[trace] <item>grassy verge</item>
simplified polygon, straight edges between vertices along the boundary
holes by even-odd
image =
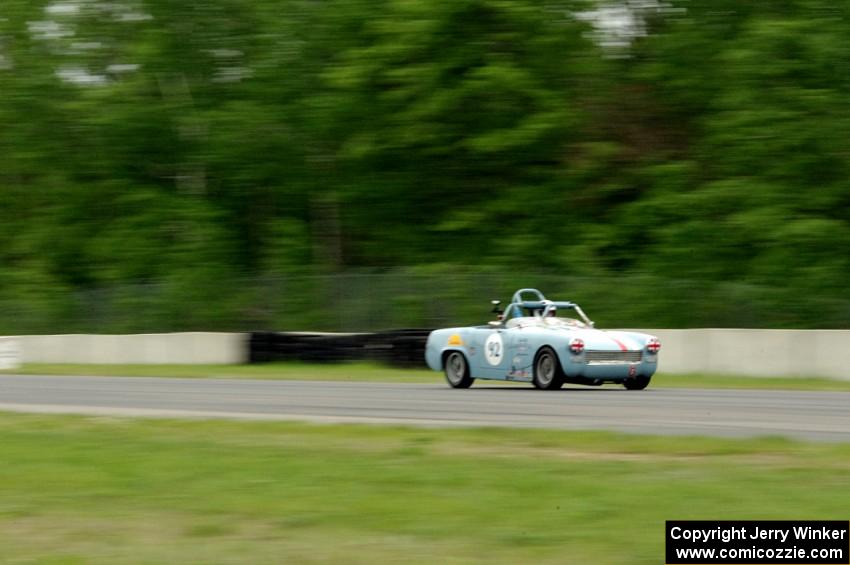
[[[382,382],[443,383],[442,374],[425,369],[401,369],[375,363],[313,364],[291,362],[248,365],[117,365],[27,364],[13,373],[22,374],[173,377],[192,378],[232,378]],[[821,391],[850,391],[850,381],[841,381],[819,378],[760,378],[737,376],[696,374],[680,375],[661,373],[653,377],[653,387],[690,388],[804,390]],[[0,371],[1,375],[13,371]],[[491,381],[487,384],[493,384],[499,381]]]
[[[0,555],[9,562],[80,563],[258,563],[495,562],[648,564],[662,561],[664,519],[843,519],[850,504],[849,445],[806,445],[777,439],[739,441],[695,438],[662,438],[593,433],[502,430],[419,430],[384,427],[202,421],[165,421],[0,414],[0,532]]]
[[[425,369],[399,369],[376,363],[358,362],[335,364],[316,364],[293,362],[279,363],[235,365],[123,365],[65,364],[26,364],[20,369],[13,372],[21,374],[68,375],[171,377],[186,378],[231,378],[297,380],[367,381],[376,382],[440,382],[442,374]]]

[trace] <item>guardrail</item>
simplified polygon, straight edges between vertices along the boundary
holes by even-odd
[[[19,348],[19,340],[12,337],[0,337],[0,370],[13,370],[19,368],[21,361],[21,356]]]
[[[682,330],[644,330],[660,337],[662,348],[659,358],[659,372],[725,374],[764,377],[772,376],[781,377],[799,376],[810,377],[823,377],[841,380],[850,380],[850,330],[763,330],[741,329],[686,329]]]
[[[108,335],[100,334],[30,335],[13,337],[17,343],[21,363],[119,364],[240,364],[248,361],[247,335],[239,333],[184,332],[180,333]]]
[[[398,366],[411,367],[424,366],[424,354],[427,337],[431,330],[427,329],[405,329],[372,333],[313,333],[291,332],[255,332],[250,335],[249,348],[249,358],[251,363],[291,360],[310,362],[334,362],[358,360],[375,360]]]
[[[356,360],[374,360],[405,367],[424,366],[424,347],[430,329],[404,329],[372,333],[333,334],[329,333],[288,332],[225,333],[202,332],[112,335],[102,334],[32,335],[24,336],[0,337],[0,354],[0,360],[5,368],[12,369],[21,363],[118,364],[234,364],[294,360],[309,362],[336,362]]]
[[[16,354],[23,363],[141,364],[231,364],[294,360],[310,362],[334,362],[369,359],[407,367],[424,366],[424,348],[429,329],[407,329],[372,333],[335,334],[294,332],[214,333],[201,332],[160,334],[104,335],[83,334],[73,335],[26,336],[0,339],[3,346],[3,362],[12,368]],[[749,376],[815,376],[850,381],[850,330],[761,330],[739,329],[686,329],[682,330],[641,330],[658,336],[663,342],[658,372],[727,374]]]

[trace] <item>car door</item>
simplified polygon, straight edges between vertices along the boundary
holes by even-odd
[[[474,346],[476,350],[473,363],[473,376],[479,378],[504,379],[509,371],[511,355],[511,332],[501,327],[496,328],[487,326],[472,329]]]

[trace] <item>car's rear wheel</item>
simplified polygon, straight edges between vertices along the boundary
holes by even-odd
[[[536,388],[544,390],[553,390],[561,388],[564,381],[564,377],[558,357],[552,349],[548,347],[544,347],[538,353],[535,360],[534,368],[533,383]]]
[[[646,388],[649,384],[651,380],[651,377],[641,376],[634,376],[636,377],[629,378],[623,381],[623,385],[626,389],[631,390],[642,390]]]
[[[446,357],[444,365],[446,380],[452,388],[469,388],[472,384],[474,380],[470,375],[469,367],[465,357],[460,351],[452,351]]]

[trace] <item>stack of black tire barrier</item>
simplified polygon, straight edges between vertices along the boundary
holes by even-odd
[[[338,362],[358,360],[373,360],[403,367],[417,367],[425,365],[424,357],[427,338],[431,330],[427,329],[404,329],[371,333],[317,333],[295,332],[252,332],[249,341],[249,357],[251,363],[293,360],[309,362]]]

